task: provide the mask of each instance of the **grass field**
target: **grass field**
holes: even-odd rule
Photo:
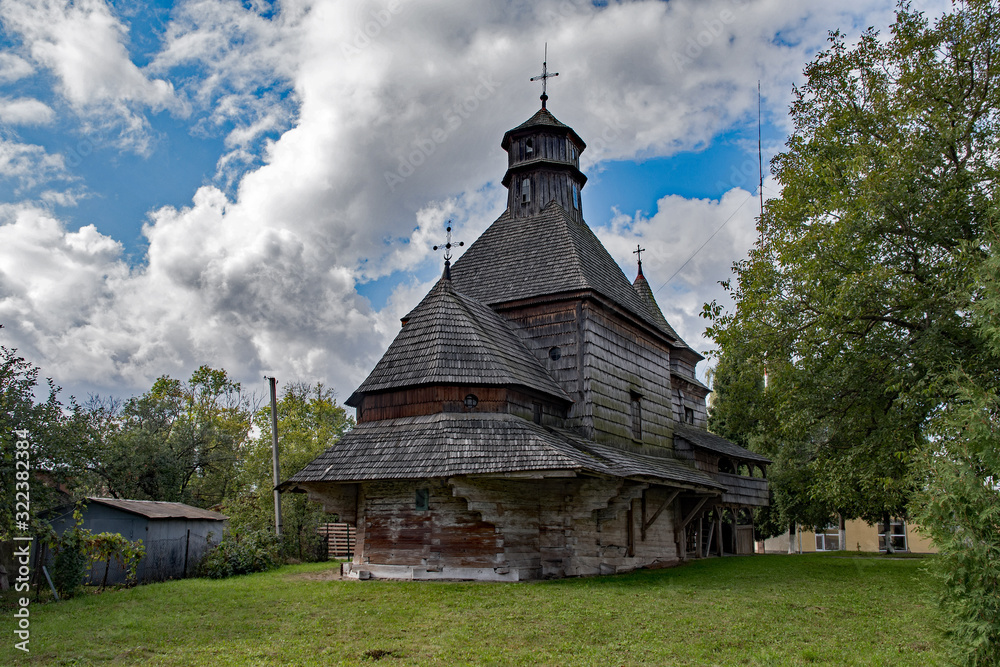
[[[677,568],[606,577],[513,584],[431,582],[343,581],[329,578],[337,563],[290,565],[276,571],[224,580],[193,579],[150,585],[31,607],[31,654],[13,650],[12,632],[5,631],[0,664],[91,665],[470,665],[934,665],[939,658],[933,611],[926,605],[921,560],[805,555],[738,557],[700,561]],[[12,609],[6,608],[2,628],[12,628]]]

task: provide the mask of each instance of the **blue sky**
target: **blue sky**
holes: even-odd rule
[[[398,318],[416,303],[440,272],[440,258],[432,251],[449,219],[467,245],[503,210],[501,136],[537,111],[542,44],[549,42],[549,68],[561,75],[549,83],[549,109],[589,143],[581,163],[590,180],[583,192],[585,217],[630,277],[634,274],[633,247],[643,244],[645,273],[655,288],[677,273],[656,295],[666,316],[695,349],[708,350],[700,304],[725,297],[717,284],[753,244],[757,178],[757,80],[762,81],[765,161],[785,142],[792,85],[834,27],[856,36],[865,25],[888,26],[892,5],[862,0],[834,3],[740,0],[592,3],[581,0],[455,3],[443,0],[239,2],[212,0],[180,2],[0,1],[0,343],[18,349],[73,394],[127,394],[144,390],[159,375],[182,377],[207,362],[256,387],[264,371],[292,380],[323,381],[347,397],[398,331]],[[781,186],[767,179],[764,195],[776,195]]]

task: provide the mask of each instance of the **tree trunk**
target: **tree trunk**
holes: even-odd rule
[[[102,592],[105,589],[107,581],[111,555],[107,555],[105,571],[102,582],[101,588]]]
[[[839,516],[839,534],[840,540],[839,550],[847,550],[846,541],[846,523],[844,519],[842,513]]]
[[[796,525],[793,521],[789,525],[789,533],[788,554],[792,554],[796,553],[795,545],[796,533]]]
[[[894,554],[895,552],[892,542],[891,521],[889,514],[888,513],[883,516],[885,538],[886,554]]]

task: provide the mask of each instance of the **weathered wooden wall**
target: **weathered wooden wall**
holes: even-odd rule
[[[575,219],[582,220],[582,197],[575,202],[572,187],[575,182],[581,190],[587,178],[579,172],[579,161],[580,149],[576,146],[576,156],[571,155],[572,141],[564,135],[541,132],[535,132],[529,135],[520,137],[512,141],[508,154],[508,167],[513,170],[509,184],[508,208],[514,217],[525,217],[538,214],[549,202],[555,201]],[[524,179],[530,180],[530,201],[523,202],[522,183]],[[533,147],[530,153],[526,150],[526,142],[531,139]],[[561,168],[551,162],[561,163],[567,166]]]
[[[727,487],[727,491],[723,494],[722,503],[743,506],[765,506],[769,505],[768,481],[762,478],[724,473],[717,473],[716,478]]]
[[[693,425],[702,428],[707,428],[706,396],[707,392],[696,384],[689,382],[674,373],[671,378],[671,394],[674,419],[679,422],[685,422],[685,408],[691,409],[694,417]]]
[[[534,403],[542,405],[543,423],[562,426],[567,413],[567,406],[537,392],[502,387],[466,386],[434,386],[411,388],[365,395],[358,409],[358,423],[447,412],[465,413],[469,412],[500,413],[511,413],[532,420]],[[476,406],[470,408],[465,405],[464,400],[470,393],[478,399]]]
[[[672,449],[674,411],[670,377],[670,353],[666,344],[655,340],[635,325],[595,302],[584,303],[583,327],[585,332],[584,377],[586,401],[593,409],[593,439],[610,445],[630,447],[644,452],[657,453]],[[635,439],[631,426],[631,392],[641,395],[642,428],[640,439]]]
[[[534,479],[462,477],[458,478],[365,483],[359,496],[358,545],[350,570],[356,576],[365,571],[381,577],[420,578],[526,579],[615,573],[646,566],[671,564],[678,560],[673,505],[669,489],[625,480],[565,477]],[[416,490],[424,488],[430,490],[429,510],[416,510]],[[646,514],[642,512],[644,495]]]
[[[536,304],[530,304],[500,311],[501,315],[513,324],[528,348],[574,401],[567,415],[566,427],[586,430],[589,425],[589,414],[586,409],[582,369],[583,365],[581,354],[582,326],[582,302],[578,299]],[[550,351],[558,347],[559,359],[552,360]]]

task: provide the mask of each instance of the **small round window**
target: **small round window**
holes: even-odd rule
[[[551,360],[555,361],[561,358],[561,350],[558,346],[550,348],[549,353],[548,353]]]
[[[470,409],[476,407],[478,404],[478,397],[473,394],[468,394],[464,399],[464,405]]]

